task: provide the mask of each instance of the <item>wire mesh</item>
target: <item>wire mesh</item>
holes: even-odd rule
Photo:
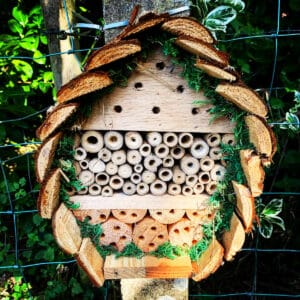
[[[19,256],[20,247],[18,231],[18,218],[20,215],[33,214],[37,214],[37,209],[33,208],[20,210],[15,207],[15,200],[9,184],[7,173],[4,166],[24,156],[27,162],[27,180],[29,187],[27,194],[36,198],[39,191],[33,187],[35,180],[31,172],[32,152],[4,159],[0,158],[0,164],[1,174],[4,184],[4,193],[7,198],[7,204],[6,209],[0,211],[0,217],[5,216],[9,216],[13,225],[14,263],[9,265],[1,265],[0,270],[19,270],[26,283],[26,276],[23,270],[48,265],[66,265],[75,263],[74,259],[55,261],[37,261],[30,264],[24,264],[20,261]],[[291,255],[300,253],[300,249],[272,248],[267,249],[259,248],[259,236],[257,233],[254,243],[254,247],[249,248],[247,247],[243,248],[241,252],[248,252],[254,255],[254,259],[251,285],[250,289],[242,292],[213,294],[214,293],[189,294],[190,298],[210,297],[211,298],[223,298],[247,297],[251,299],[264,298],[300,298],[300,294],[288,293],[262,293],[257,291],[257,278],[259,258],[259,254],[264,253],[271,254],[282,253]],[[219,41],[223,43],[232,43],[236,41],[250,39],[268,39],[272,38],[274,41],[273,65],[269,87],[263,88],[263,90],[268,90],[270,95],[275,90],[283,88],[281,87],[274,87],[274,81],[276,74],[279,42],[281,37],[287,37],[292,38],[300,36],[300,29],[291,30],[287,33],[280,31],[281,0],[277,0],[277,25],[274,31],[258,35],[243,36]],[[91,49],[75,49],[72,37],[71,42],[70,49],[64,52],[50,53],[34,59],[54,56],[67,55],[79,52],[85,52]],[[40,114],[46,111],[50,107],[45,107],[39,111],[25,116],[12,119],[1,120],[0,124],[10,123],[14,123],[18,121],[27,120]],[[264,192],[262,196],[299,196],[300,193],[294,192],[284,192],[276,191],[274,192]],[[107,30],[113,28],[122,27],[126,25],[126,21],[105,25],[102,29]],[[32,57],[22,56],[0,56],[0,59],[15,59],[32,60]],[[72,33],[72,25],[69,18],[66,2],[66,0],[63,1],[67,22],[68,20],[68,31]],[[25,140],[17,145],[22,146],[36,144],[40,144],[40,142],[29,142]],[[187,10],[186,6],[169,11],[174,14]],[[13,148],[15,144],[2,144],[0,149]],[[278,126],[288,124],[285,122],[272,122],[271,125]],[[107,283],[104,298],[107,299]]]

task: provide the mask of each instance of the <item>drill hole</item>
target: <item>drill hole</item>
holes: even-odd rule
[[[152,109],[152,112],[155,114],[159,114],[160,112],[160,108],[156,106],[155,105]]]
[[[143,86],[144,85],[140,82],[136,82],[134,85],[135,88],[137,89],[141,89]]]
[[[178,85],[176,89],[178,93],[183,93],[184,89],[185,88],[181,85],[179,85],[179,87]]]
[[[114,107],[114,111],[117,113],[121,113],[122,111],[122,106],[118,105],[115,105]]]
[[[163,70],[165,67],[165,63],[163,62],[160,62],[156,63],[156,68],[159,70]]]

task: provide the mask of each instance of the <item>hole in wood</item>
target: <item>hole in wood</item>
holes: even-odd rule
[[[165,237],[162,235],[158,235],[158,239],[163,239]]]
[[[160,62],[156,63],[156,68],[159,70],[163,70],[165,67],[165,63],[163,62]]]
[[[193,212],[192,215],[194,216],[198,216],[198,212]]]
[[[100,214],[99,218],[101,219],[99,220],[105,220],[106,219],[106,215],[104,214]]]
[[[101,238],[104,238],[105,236],[105,234],[103,232],[101,235]]]
[[[113,184],[120,184],[121,180],[119,178],[115,178],[112,180]]]
[[[112,135],[114,136],[110,136],[110,139],[109,137],[110,142],[113,142],[114,143],[118,140],[116,136]]]
[[[159,114],[160,112],[160,108],[156,106],[155,105],[152,109],[152,112],[155,114]]]
[[[154,186],[156,189],[161,189],[162,188],[162,184],[160,183],[155,183]]]
[[[117,248],[117,244],[114,242],[110,243],[109,245],[114,247]]]
[[[134,219],[135,217],[136,219],[137,215],[136,213],[132,213],[131,215]]]
[[[143,86],[144,85],[140,82],[136,82],[134,85],[135,88],[138,89],[142,88]]]
[[[162,212],[158,211],[160,212],[156,212],[157,215],[162,215]]]
[[[187,232],[189,232],[190,231],[190,227],[186,227],[183,229]]]
[[[194,115],[199,114],[200,110],[199,108],[192,108],[192,114]]]
[[[193,167],[193,163],[191,162],[190,162],[186,165],[190,168]]]
[[[214,215],[210,213],[206,216],[209,218],[212,218],[213,216]]]
[[[197,240],[192,240],[192,245],[195,245],[197,242]]]
[[[179,85],[179,87],[178,85],[176,89],[178,93],[183,93],[184,89],[185,88],[181,85]]]
[[[118,105],[115,105],[114,107],[114,111],[117,113],[121,113],[122,111],[122,106]]]
[[[202,174],[201,177],[202,182],[206,183],[206,181],[207,183],[210,179],[208,174]]]
[[[178,229],[174,229],[174,233],[179,234],[179,230]]]
[[[99,141],[98,140],[95,136],[90,136],[87,138],[87,142],[91,144],[95,144]]]
[[[121,211],[120,214],[121,215],[125,216],[126,214],[126,212],[125,211]]]
[[[181,148],[177,147],[173,149],[173,153],[176,155],[177,155],[181,153]]]
[[[144,240],[145,239],[144,236],[139,236],[140,241],[141,240]]]
[[[169,212],[170,214],[174,214],[175,212],[174,208],[173,210],[172,208]]]
[[[118,231],[119,229],[120,231],[120,226],[114,226],[114,230]]]
[[[128,238],[126,236],[122,236],[121,235],[120,240],[126,240]]]
[[[156,231],[157,229],[157,227],[156,226],[152,226],[151,229],[152,231]]]
[[[154,247],[156,245],[153,243],[149,243],[149,247]]]
[[[154,159],[150,159],[152,160],[149,160],[149,165],[152,166],[155,164],[155,160]]]

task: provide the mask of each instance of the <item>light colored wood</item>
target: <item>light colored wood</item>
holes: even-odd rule
[[[135,258],[131,257],[124,257],[116,258],[112,254],[111,256],[107,256],[104,265],[104,275],[105,279],[134,278],[187,278],[191,276],[192,272],[192,265],[189,256],[183,256],[176,258],[173,260],[165,258],[157,258],[153,256],[145,256],[140,259]]]
[[[199,107],[194,106],[192,101],[199,100],[208,100],[202,92],[197,93],[189,88],[187,82],[180,76],[181,68],[173,65],[169,58],[164,57],[157,50],[154,56],[150,56],[147,62],[139,64],[136,70],[128,80],[128,85],[126,88],[116,87],[112,93],[103,97],[100,101],[96,102],[91,114],[81,129],[88,130],[127,130],[154,131],[189,132],[214,133],[231,133],[233,130],[233,123],[225,119],[218,119],[211,123],[210,121],[212,116],[207,111],[210,106],[206,105]],[[156,69],[156,63],[164,62],[165,66],[162,70]],[[121,112],[114,111],[116,107],[121,108]],[[159,113],[154,113],[153,110],[159,110]]]
[[[183,195],[174,196],[170,195],[156,196],[148,194],[143,196],[135,195],[130,196],[119,193],[114,195],[113,197],[107,197],[84,195],[78,195],[70,197],[70,201],[80,204],[79,210],[96,209],[171,209],[169,208],[178,209],[205,209],[209,204],[209,196],[204,194],[202,195],[195,195],[187,197]]]

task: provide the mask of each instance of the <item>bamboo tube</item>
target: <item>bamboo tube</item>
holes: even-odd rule
[[[111,187],[106,185],[106,187],[105,185],[102,189],[101,195],[104,197],[109,197],[113,196],[113,191]]]
[[[204,184],[203,184],[199,182],[197,182],[193,188],[193,191],[195,195],[198,195],[203,193],[204,191]]]
[[[89,210],[72,210],[72,211],[75,216],[79,221],[84,222],[86,219],[87,218],[89,219],[89,223],[93,225],[99,224],[105,222],[108,218],[110,214],[110,210],[109,209],[97,210],[87,209]]]
[[[79,162],[78,161],[74,161],[73,163],[74,169],[75,167],[75,173],[77,177],[81,171],[81,167]]]
[[[216,164],[212,170],[210,171],[211,179],[214,181],[222,181],[224,178],[226,171],[226,170],[222,165]]]
[[[234,134],[225,134],[223,135],[221,140],[223,144],[235,145],[235,141]]]
[[[166,182],[172,180],[173,174],[172,170],[167,168],[161,168],[158,172],[158,178],[163,181]]]
[[[185,213],[185,210],[181,209],[159,210],[161,209],[149,209],[149,213],[152,218],[159,222],[163,224],[170,224],[174,223],[178,221],[182,218]]]
[[[128,164],[124,164],[120,166],[118,170],[118,175],[124,179],[129,179],[132,174],[132,167]]]
[[[111,160],[114,164],[118,166],[122,165],[126,163],[126,154],[124,150],[117,150],[112,153]]]
[[[127,195],[131,195],[135,194],[136,190],[136,185],[129,181],[126,181],[123,185],[122,189],[123,193]]]
[[[214,220],[216,210],[211,207],[207,207],[207,208],[199,210],[186,210],[186,214],[187,216],[193,223],[198,224],[207,224]]]
[[[142,157],[139,151],[137,150],[129,150],[127,153],[127,162],[132,165],[135,165],[140,163],[142,159]]]
[[[178,142],[178,138],[176,134],[171,132],[168,132],[163,134],[163,143],[169,147],[172,148],[170,147],[174,147],[176,146]]]
[[[186,196],[190,196],[193,195],[193,187],[185,185],[182,187],[182,194]]]
[[[109,178],[108,174],[104,172],[99,172],[101,173],[97,173],[95,179],[95,181],[98,185],[103,186],[107,185],[109,182]]]
[[[175,159],[178,160],[182,158],[183,158],[183,157],[185,154],[185,149],[179,146],[175,146],[177,147],[172,148],[170,151],[171,156]]]
[[[120,221],[129,224],[131,224],[139,222],[140,220],[144,218],[147,212],[147,209],[128,209],[124,210],[114,209],[112,212],[113,216]]]
[[[110,161],[110,162],[107,163],[105,169],[106,173],[109,175],[113,175],[117,174],[118,170],[118,166],[114,164],[114,163]]]
[[[100,195],[101,191],[101,186],[98,184],[96,183],[92,183],[94,184],[90,185],[88,190],[89,194],[94,196],[96,195]]]
[[[179,195],[181,192],[181,188],[180,184],[170,183],[168,186],[168,194],[173,195]]]
[[[143,169],[143,165],[141,164],[136,164],[138,165],[134,165],[133,170],[134,168],[134,172],[138,173],[142,173]]]
[[[173,182],[176,184],[182,184],[184,183],[186,178],[186,174],[177,166],[176,165],[173,169]]]
[[[140,174],[138,173],[133,173],[130,178],[130,181],[135,184],[136,184],[136,185],[142,181],[142,178]]]
[[[111,177],[109,181],[109,185],[113,190],[117,190],[121,189],[124,183],[124,179],[117,175],[115,175]]]
[[[162,143],[162,144],[157,145],[154,149],[154,154],[158,157],[162,159],[163,158],[167,157],[169,153],[169,147],[166,145]]]
[[[168,226],[169,236],[170,242],[172,245],[181,246],[191,246],[197,243],[197,241],[201,240],[203,237],[203,231],[201,226],[193,224],[188,218],[182,218],[181,220],[173,224]]]
[[[190,133],[180,133],[178,138],[178,142],[181,147],[186,148],[190,148],[192,146],[193,142],[193,135]]]
[[[209,147],[216,147],[220,145],[221,143],[221,135],[217,133],[209,133],[204,136],[204,138],[207,143]]]
[[[172,156],[169,155],[164,158],[163,159],[163,163],[162,161],[163,167],[168,168],[170,168],[174,166],[174,160]]]
[[[210,173],[206,171],[204,172],[200,172],[199,175],[199,180],[198,178],[199,183],[204,184],[208,184],[211,180]]]
[[[150,184],[154,182],[156,178],[156,174],[155,173],[148,170],[145,170],[142,174],[142,181],[147,184]]]
[[[81,170],[85,170],[89,168],[89,160],[87,159],[83,159],[85,160],[81,160],[80,159],[79,164]]]
[[[211,195],[216,191],[217,187],[217,182],[215,181],[211,181],[206,185],[205,189],[208,194]]]
[[[87,131],[82,135],[81,140],[81,144],[82,146],[87,152],[92,153],[96,153],[100,151],[100,149],[102,149],[104,144],[103,141],[103,137],[101,133],[94,130],[89,130],[91,131]]]
[[[162,143],[162,135],[160,133],[156,132],[150,132],[146,135],[146,139],[149,144],[153,147],[154,147]]]
[[[118,251],[122,251],[128,243],[129,244],[132,240],[132,226],[128,224],[122,222],[112,217],[110,217],[106,222],[102,223],[101,227],[102,229],[102,234],[100,238],[100,244],[103,245],[116,247]]]
[[[168,235],[167,226],[160,223],[153,219],[149,217],[145,217],[144,219],[139,222],[134,226],[133,235],[133,242],[144,252],[148,252],[156,250],[158,246],[168,241]]]
[[[74,154],[74,159],[78,161],[84,160],[87,156],[87,154],[86,150],[82,147],[79,147],[75,149]]]
[[[205,157],[200,160],[200,170],[205,171],[210,171],[214,166],[215,165],[214,160],[209,157]]]
[[[142,145],[143,139],[140,133],[136,132],[127,132],[125,135],[125,144],[128,148],[129,149],[137,149]]]
[[[139,149],[139,151],[142,157],[146,157],[151,154],[151,145],[147,143],[143,143]]]
[[[185,181],[186,185],[193,187],[195,186],[195,185],[198,181],[198,177],[195,173],[194,175],[189,175],[187,176]]]
[[[144,163],[144,167],[148,170],[152,172],[156,172],[158,167],[162,164],[162,160],[156,156],[154,155],[150,155],[146,157],[145,156]]]
[[[98,158],[94,158],[90,160],[88,164],[89,170],[94,173],[96,173],[103,172],[105,169],[105,163],[101,160]]]
[[[202,139],[199,138],[195,139],[191,147],[190,152],[192,156],[198,159],[200,159],[207,156],[209,152],[209,148],[208,144]]]
[[[89,187],[86,186],[82,187],[78,192],[77,190],[77,194],[82,195],[89,193],[88,192],[88,188]]]
[[[109,131],[105,133],[104,138],[104,143],[107,149],[108,148],[110,150],[118,150],[122,148],[124,142],[123,137],[119,132],[115,131]]]
[[[102,148],[98,153],[98,158],[100,159],[104,162],[109,162],[111,158],[112,154],[110,150],[106,148]]]
[[[210,149],[209,153],[209,157],[214,160],[220,160],[222,158],[222,154],[221,149],[220,147],[214,147]]]
[[[80,146],[81,140],[81,136],[79,134],[75,134],[74,137],[73,150],[74,150]]]
[[[87,170],[83,170],[82,173],[81,171],[78,177],[80,181],[83,184],[81,185],[87,186],[91,185],[94,181],[95,177],[93,173],[91,171]]]
[[[150,187],[150,191],[153,195],[157,195],[156,196],[165,194],[167,190],[167,186],[165,182],[162,181],[157,179],[158,180],[156,180],[152,183],[151,183]]]
[[[140,195],[146,195],[149,191],[149,185],[144,182],[140,182],[137,186],[137,194]]]
[[[199,170],[200,168],[199,161],[195,158],[189,155],[185,155],[180,161],[180,167],[185,174],[187,175],[191,175],[196,174]]]

